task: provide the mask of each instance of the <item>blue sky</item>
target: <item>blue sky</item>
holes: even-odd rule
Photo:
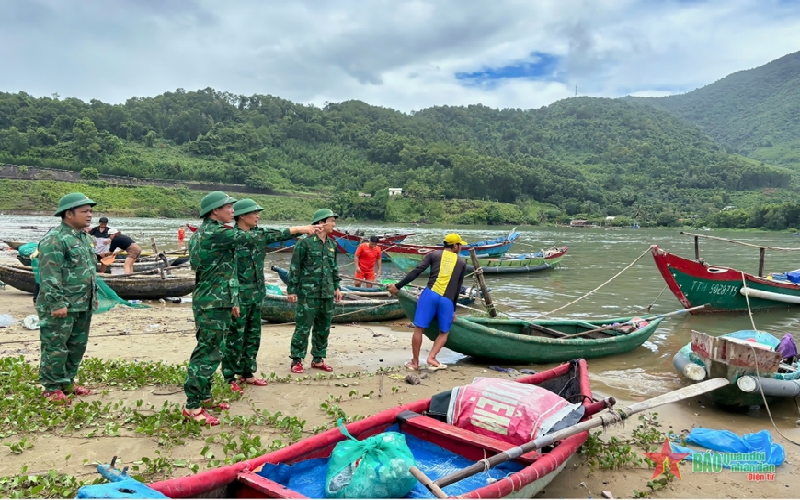
[[[800,49],[800,0],[494,0],[490,3],[474,0],[371,0],[368,8],[354,0],[294,0],[290,2],[231,0],[223,4],[210,0],[184,0],[179,3],[146,0],[4,0],[0,6],[0,91],[25,91],[34,95],[59,95],[121,103],[132,96],[150,96],[181,88],[189,90],[210,87],[240,94],[269,94],[316,105],[353,99],[406,111],[441,105],[483,104],[501,108],[537,108],[574,95],[576,83],[580,95],[617,97],[629,94],[654,96],[689,91],[740,70],[758,66]]]

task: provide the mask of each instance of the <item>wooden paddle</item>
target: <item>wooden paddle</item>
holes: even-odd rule
[[[634,414],[666,404],[697,396],[723,387],[729,384],[729,380],[722,378],[715,378],[691,385],[682,388],[641,402],[635,403],[628,407],[609,411],[615,419],[603,418],[609,416],[609,413],[600,414],[599,416],[536,439],[520,446],[512,448],[504,452],[499,453],[435,481],[432,481],[419,470],[409,471],[438,498],[446,498],[446,494],[440,489],[449,485],[503,463],[517,458],[526,453],[537,450],[582,432],[620,420],[624,421]]]
[[[660,315],[645,317],[641,319],[644,321],[651,321],[655,319],[664,318],[687,313],[692,311],[701,310],[711,305],[709,304],[704,304],[702,305],[687,309],[683,309]],[[612,329],[612,326],[605,326],[562,337],[559,340],[582,336],[588,334],[600,332],[606,330]],[[631,320],[618,325],[614,328],[625,325],[634,324]]]

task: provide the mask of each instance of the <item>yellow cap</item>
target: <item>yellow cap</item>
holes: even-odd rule
[[[461,238],[459,234],[452,233],[445,236],[444,241],[444,245],[454,245],[458,244],[463,245],[469,244]]]

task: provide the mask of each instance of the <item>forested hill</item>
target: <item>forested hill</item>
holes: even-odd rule
[[[736,72],[714,83],[685,94],[659,98],[625,98],[631,101],[642,103],[673,113],[699,126],[712,137],[731,150],[759,159],[774,163],[800,167],[800,51],[777,59],[765,65],[749,70]]]
[[[567,99],[537,110],[497,110],[478,105],[466,107],[436,107],[409,114],[353,101],[327,105],[321,109],[270,96],[240,96],[208,89],[190,92],[179,90],[151,98],[130,98],[125,104],[111,105],[95,100],[86,103],[74,98],[35,98],[23,93],[0,93],[0,161],[83,170],[89,166],[108,174],[240,183],[280,190],[375,193],[387,187],[399,187],[417,198],[472,198],[514,203],[532,200],[554,204],[571,214],[584,213],[605,214],[670,213],[673,217],[722,208],[730,191],[789,186],[790,172],[726,153],[700,130],[663,111],[611,99],[581,98]]]

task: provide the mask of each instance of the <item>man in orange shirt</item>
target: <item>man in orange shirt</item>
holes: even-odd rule
[[[381,255],[382,251],[377,245],[379,238],[373,235],[368,243],[362,243],[355,252],[355,266],[356,270],[355,277],[355,287],[361,286],[361,280],[366,280],[366,288],[371,288],[373,283],[376,279],[375,265],[377,261],[377,276],[380,276],[382,262]]]

